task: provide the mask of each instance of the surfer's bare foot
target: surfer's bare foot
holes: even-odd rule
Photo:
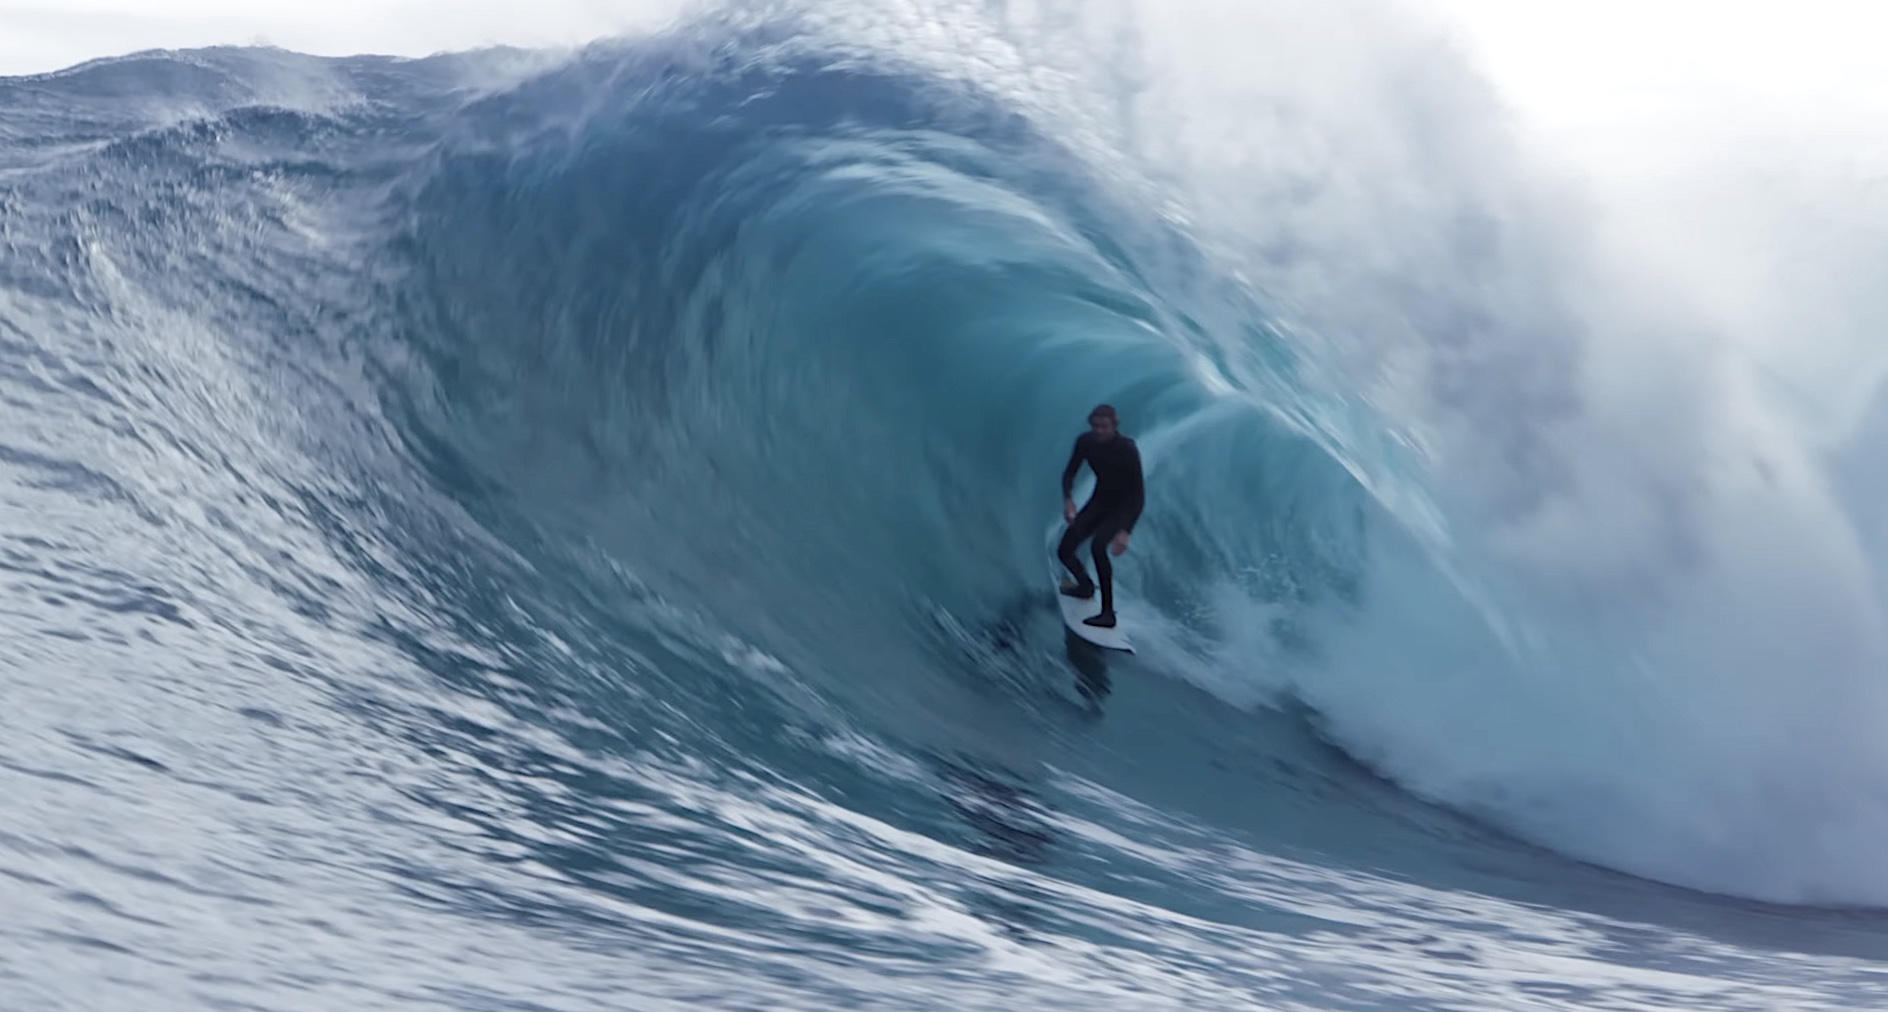
[[[1109,611],[1082,620],[1085,625],[1102,628],[1113,628],[1117,625],[1115,613]]]
[[[1096,587],[1091,583],[1078,584],[1066,581],[1061,584],[1060,590],[1063,595],[1085,600],[1093,597]]]

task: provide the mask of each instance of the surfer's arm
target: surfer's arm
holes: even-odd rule
[[[1065,501],[1072,501],[1074,481],[1083,461],[1087,435],[1086,433],[1076,439],[1071,456],[1063,473],[1061,486]]]
[[[1131,445],[1129,454],[1131,470],[1131,481],[1122,529],[1122,533],[1131,533],[1144,508],[1145,494],[1143,469],[1137,445]]]

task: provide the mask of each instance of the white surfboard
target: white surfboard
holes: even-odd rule
[[[1117,587],[1117,625],[1111,629],[1085,625],[1083,619],[1100,614],[1101,604],[1099,591],[1089,599],[1083,600],[1059,593],[1061,582],[1069,576],[1058,560],[1051,557],[1051,580],[1064,622],[1068,629],[1083,640],[1103,648],[1117,650],[1132,654],[1134,650],[1128,632],[1127,623],[1122,616]]]

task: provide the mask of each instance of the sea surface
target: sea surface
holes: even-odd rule
[[[0,1007],[9,1010],[656,1010],[661,1009],[1882,1010],[1888,992],[1888,677],[1869,457],[1796,439],[1753,374],[1604,244],[1565,177],[1537,164],[1491,95],[1451,52],[1349,0],[1321,14],[1256,2],[1240,35],[1056,4],[733,5],[576,50],[325,59],[262,48],[142,53],[0,82]],[[1062,465],[1091,405],[1114,403],[1148,463],[1149,506],[1117,571],[1137,654],[1098,652],[1062,629],[1047,580]]]

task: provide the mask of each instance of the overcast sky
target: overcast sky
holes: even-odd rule
[[[1888,0],[1445,0],[1405,0],[1452,22],[1468,50],[1529,124],[1572,146],[1617,153],[1670,142],[1675,134],[1746,131],[1853,135],[1862,144],[1888,119],[1888,62],[1880,48],[1888,33]],[[0,0],[0,74],[50,71],[90,58],[148,48],[263,43],[329,56],[365,52],[417,55],[494,43],[539,46],[579,43],[653,21],[677,6],[674,0]]]
[[[1561,136],[1599,145],[1657,143],[1662,134],[1799,138],[1874,145],[1888,116],[1888,61],[1881,44],[1888,35],[1888,1],[1867,0],[1417,0],[1451,17],[1484,69],[1516,108],[1535,124]]]

